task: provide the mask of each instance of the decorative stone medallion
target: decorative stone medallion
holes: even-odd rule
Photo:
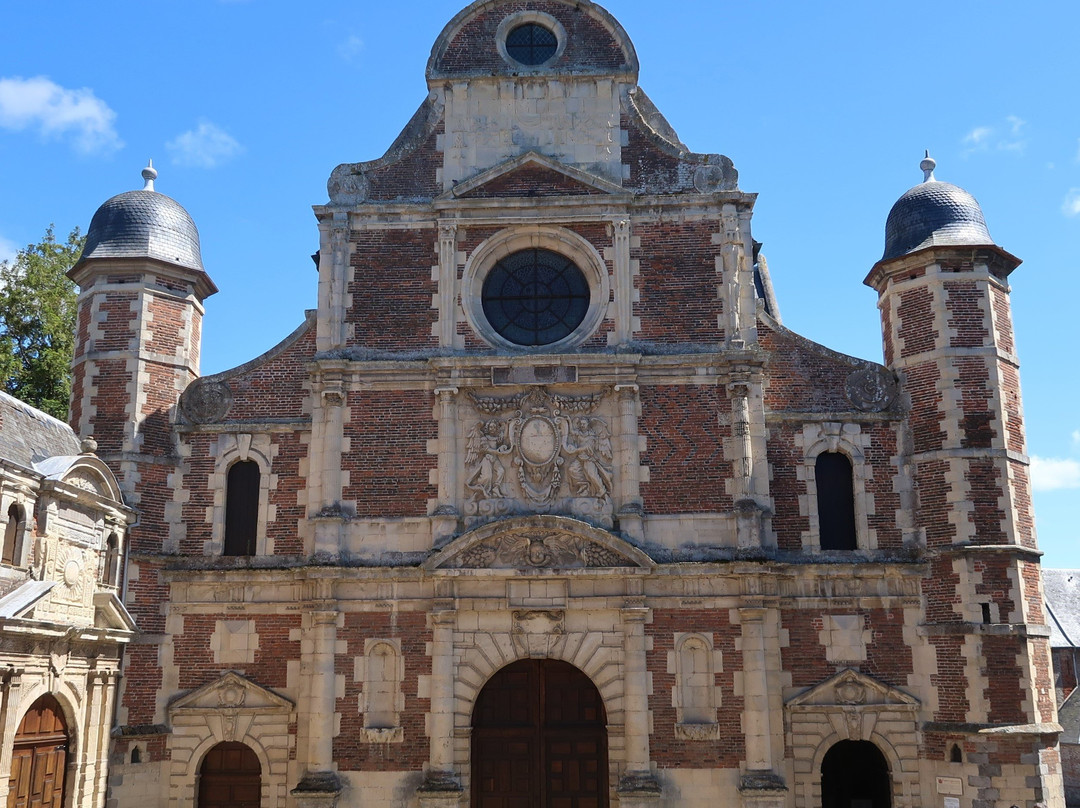
[[[231,390],[227,383],[219,381],[195,380],[183,393],[180,400],[181,410],[192,423],[199,424],[215,423],[223,419],[234,401]]]
[[[696,168],[694,175],[693,181],[695,189],[700,193],[712,193],[720,190],[723,183],[723,171],[721,167],[717,165],[703,165]]]
[[[327,184],[328,194],[332,204],[341,205],[354,205],[363,202],[367,197],[370,191],[370,183],[367,177],[356,164],[343,164],[336,167],[331,174]]]
[[[892,373],[883,368],[866,368],[852,372],[848,377],[845,384],[845,391],[848,398],[857,409],[869,412],[879,412],[888,408],[895,400],[898,390],[896,380]]]

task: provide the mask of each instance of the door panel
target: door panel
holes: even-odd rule
[[[54,697],[47,695],[37,700],[22,718],[14,739],[7,808],[63,808],[66,755],[68,739],[64,717],[59,704]]]
[[[585,674],[567,663],[550,660],[522,660],[498,671],[483,688],[474,708],[472,755],[472,808],[606,808],[608,801],[606,719],[600,694]]]

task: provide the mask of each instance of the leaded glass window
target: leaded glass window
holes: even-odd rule
[[[554,33],[541,25],[534,23],[525,23],[512,29],[506,37],[506,50],[508,55],[520,64],[532,66],[543,64],[554,55],[557,49],[557,40]]]
[[[581,270],[568,258],[552,251],[541,249],[529,249],[514,253],[496,263],[485,278],[482,290],[482,303],[484,315],[493,329],[506,340],[516,345],[537,346],[552,344],[570,335],[581,325],[589,309],[590,293],[588,282]]]

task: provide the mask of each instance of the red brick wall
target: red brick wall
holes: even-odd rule
[[[436,497],[437,490],[429,481],[429,472],[436,467],[436,457],[427,453],[427,441],[437,438],[437,423],[433,417],[434,399],[429,391],[354,391],[349,393],[350,420],[344,426],[344,435],[350,442],[350,450],[342,459],[342,468],[349,472],[349,484],[344,488],[343,499],[355,501],[357,515],[387,518],[427,515],[427,499]]]
[[[346,314],[346,322],[353,325],[354,335],[351,344],[388,350],[413,350],[437,345],[437,339],[431,332],[438,312],[431,305],[438,286],[432,279],[432,267],[437,263],[435,230],[427,229],[356,231],[352,236],[355,251],[351,259],[353,278],[347,289],[352,298],[352,307]]]
[[[338,640],[347,642],[347,653],[336,657],[336,671],[345,680],[345,695],[337,700],[337,709],[341,714],[341,731],[334,740],[334,757],[340,770],[365,771],[420,771],[429,760],[430,748],[425,728],[425,715],[430,709],[430,699],[418,697],[419,676],[430,676],[432,664],[425,645],[431,641],[431,632],[426,627],[426,617],[422,612],[378,612],[346,613],[343,627],[338,629]],[[404,740],[400,743],[368,743],[362,739],[360,732],[364,725],[360,711],[362,684],[355,681],[354,659],[363,659],[365,639],[399,639],[404,665],[404,679],[401,683],[401,692],[404,696],[404,709],[398,717],[404,732]]]
[[[736,649],[736,638],[741,637],[741,628],[730,624],[727,610],[683,609],[654,609],[652,623],[645,628],[652,640],[652,648],[647,654],[647,665],[653,684],[649,705],[653,718],[653,732],[650,744],[650,756],[661,768],[737,768],[745,756],[745,738],[741,725],[744,699],[734,694],[734,672],[743,669],[742,653]],[[718,741],[689,741],[675,738],[676,709],[672,704],[672,689],[676,684],[676,675],[668,672],[668,654],[673,651],[675,633],[701,633],[712,638],[714,648],[722,653],[723,669],[715,671],[715,684],[721,689],[716,718],[720,729]]]
[[[505,17],[519,11],[539,11],[549,14],[562,24],[567,34],[566,48],[554,67],[564,69],[571,66],[582,66],[611,71],[626,67],[623,51],[608,30],[579,6],[544,0],[529,0],[522,2],[500,4],[491,10],[482,12],[467,22],[452,39],[435,66],[436,71],[451,74],[477,71],[483,74],[514,70],[499,56],[496,46],[496,34],[499,26]]]
[[[632,233],[640,239],[640,249],[634,248],[631,256],[639,260],[640,271],[636,281],[640,299],[635,305],[635,312],[640,318],[641,329],[633,335],[636,339],[664,342],[716,343],[724,338],[717,319],[724,309],[717,290],[720,277],[716,270],[716,259],[720,248],[711,243],[712,234],[720,229],[717,221],[684,222],[636,223]]]
[[[231,613],[192,614],[183,615],[183,630],[173,637],[173,661],[179,673],[179,689],[184,690],[195,689],[215,680],[232,669],[267,688],[285,688],[287,684],[287,661],[300,659],[300,642],[289,639],[290,630],[301,628],[301,614],[253,614]],[[235,663],[222,664],[214,662],[210,639],[216,628],[216,622],[226,620],[252,620],[259,638],[259,647],[254,652],[254,662],[245,664]]]
[[[642,386],[640,393],[641,405],[640,432],[647,437],[647,449],[642,455],[642,464],[650,468],[650,481],[642,484],[641,488],[646,512],[661,514],[724,511],[733,508],[731,495],[726,491],[726,483],[733,475],[731,461],[724,459],[721,441],[730,436],[730,425],[720,423],[719,412],[730,413],[730,404],[722,388],[682,385]]]

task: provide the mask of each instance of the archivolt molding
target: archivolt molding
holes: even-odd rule
[[[598,568],[633,568],[652,570],[656,565],[645,553],[609,532],[568,517],[545,515],[535,515],[488,523],[465,534],[425,561],[423,567],[428,570],[446,569],[533,570],[566,570]]]

